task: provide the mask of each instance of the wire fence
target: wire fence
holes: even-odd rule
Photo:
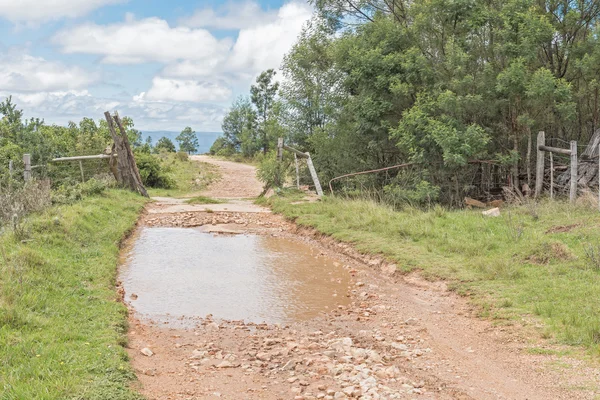
[[[87,159],[85,160],[63,161],[37,165],[31,165],[29,170],[23,160],[10,160],[7,165],[0,169],[0,183],[4,183],[5,187],[8,183],[15,184],[22,183],[30,179],[49,182],[53,188],[66,184],[76,184],[81,182],[85,182],[91,179],[104,178],[108,176],[112,176],[108,161],[107,159]]]

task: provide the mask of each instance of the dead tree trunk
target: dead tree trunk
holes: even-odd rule
[[[147,192],[144,186],[132,152],[129,143],[127,136],[120,119],[116,113],[114,117],[108,112],[105,112],[105,117],[107,121],[110,132],[114,142],[114,148],[117,154],[117,160],[116,177],[119,184],[146,197],[149,197]],[[119,129],[119,133],[115,128],[115,122]]]
[[[584,187],[595,186],[598,179],[598,162],[600,139],[600,129],[595,131],[585,150],[581,155],[579,159],[578,174],[577,182],[579,187]],[[558,185],[567,186],[570,181],[571,171],[570,167],[565,171],[559,175],[556,181]]]

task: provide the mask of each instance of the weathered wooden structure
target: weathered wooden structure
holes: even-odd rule
[[[109,130],[114,143],[106,149],[104,154],[56,158],[51,161],[56,162],[65,162],[78,161],[80,167],[81,179],[85,180],[82,161],[86,160],[101,159],[107,159],[110,169],[118,183],[120,185],[149,198],[149,196],[144,186],[125,130],[117,113],[113,116],[108,112],[103,113],[107,121]]]
[[[542,194],[545,169],[545,152],[567,155],[570,157],[570,166],[568,171],[569,179],[564,181],[569,183],[569,195],[571,203],[575,203],[577,195],[578,179],[578,166],[577,143],[576,141],[571,141],[569,149],[558,148],[554,147],[546,146],[545,137],[545,132],[539,131],[537,139],[537,158],[536,173],[535,196],[537,198]],[[553,197],[554,185],[553,173],[554,168],[553,163],[553,158],[551,158],[551,197]]]
[[[116,161],[116,169],[112,167],[113,173],[116,171],[116,178],[118,183],[148,198],[149,196],[144,186],[132,151],[127,136],[126,132],[117,113],[112,117],[108,111],[104,113],[108,124],[109,130],[114,141],[113,150],[117,154]],[[118,128],[118,133],[115,127],[115,124]]]
[[[310,155],[308,152],[305,153],[284,144],[283,137],[278,139],[277,156],[277,160],[281,162],[283,158],[283,149],[287,150],[293,153],[295,157],[296,171],[296,182],[299,187],[299,172],[298,157],[306,159],[308,168],[310,173],[318,196],[321,197],[324,195],[318,176]]]
[[[600,151],[599,152],[600,140],[600,130],[598,128],[592,136],[589,142],[579,158],[578,174],[577,183],[579,187],[587,187],[596,186],[599,177],[599,172],[598,168]],[[558,176],[556,180],[557,184],[564,185],[569,181],[571,174],[571,169],[569,169]]]

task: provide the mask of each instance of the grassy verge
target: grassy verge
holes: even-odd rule
[[[293,198],[274,197],[268,201],[275,211],[295,220],[298,224],[311,227],[340,240],[354,244],[361,252],[381,254],[396,262],[402,271],[421,270],[426,277],[447,279],[454,290],[470,295],[480,307],[482,316],[494,318],[509,323],[515,319],[522,320],[525,315],[535,316],[543,320],[543,327],[537,328],[541,337],[554,338],[560,342],[575,345],[583,345],[600,353],[600,213],[589,207],[574,207],[561,203],[547,203],[504,209],[500,218],[483,217],[479,211],[447,211],[439,207],[427,212],[412,209],[401,212],[368,201],[348,201],[326,198],[322,202],[291,205]]]
[[[222,200],[204,196],[197,196],[186,200],[187,205],[188,204],[221,204],[225,202]]]
[[[173,153],[161,161],[162,166],[166,168],[176,184],[176,188],[166,189],[153,188],[149,189],[150,196],[173,197],[177,197],[192,196],[199,191],[203,190],[211,182],[219,176],[215,167],[209,164],[189,160],[185,161],[178,159],[176,154]]]
[[[10,231],[0,236],[0,361],[0,399],[75,399],[98,400],[113,399],[126,400],[140,398],[128,388],[134,376],[123,347],[126,342],[127,310],[118,300],[115,290],[115,282],[120,241],[134,225],[144,201],[141,197],[124,191],[108,190],[104,194],[88,198],[69,206],[54,207],[39,215],[32,216],[28,219],[26,241],[17,240]]]

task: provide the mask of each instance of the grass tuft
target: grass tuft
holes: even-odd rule
[[[204,196],[197,196],[184,201],[188,204],[219,204],[226,203],[222,200]]]

